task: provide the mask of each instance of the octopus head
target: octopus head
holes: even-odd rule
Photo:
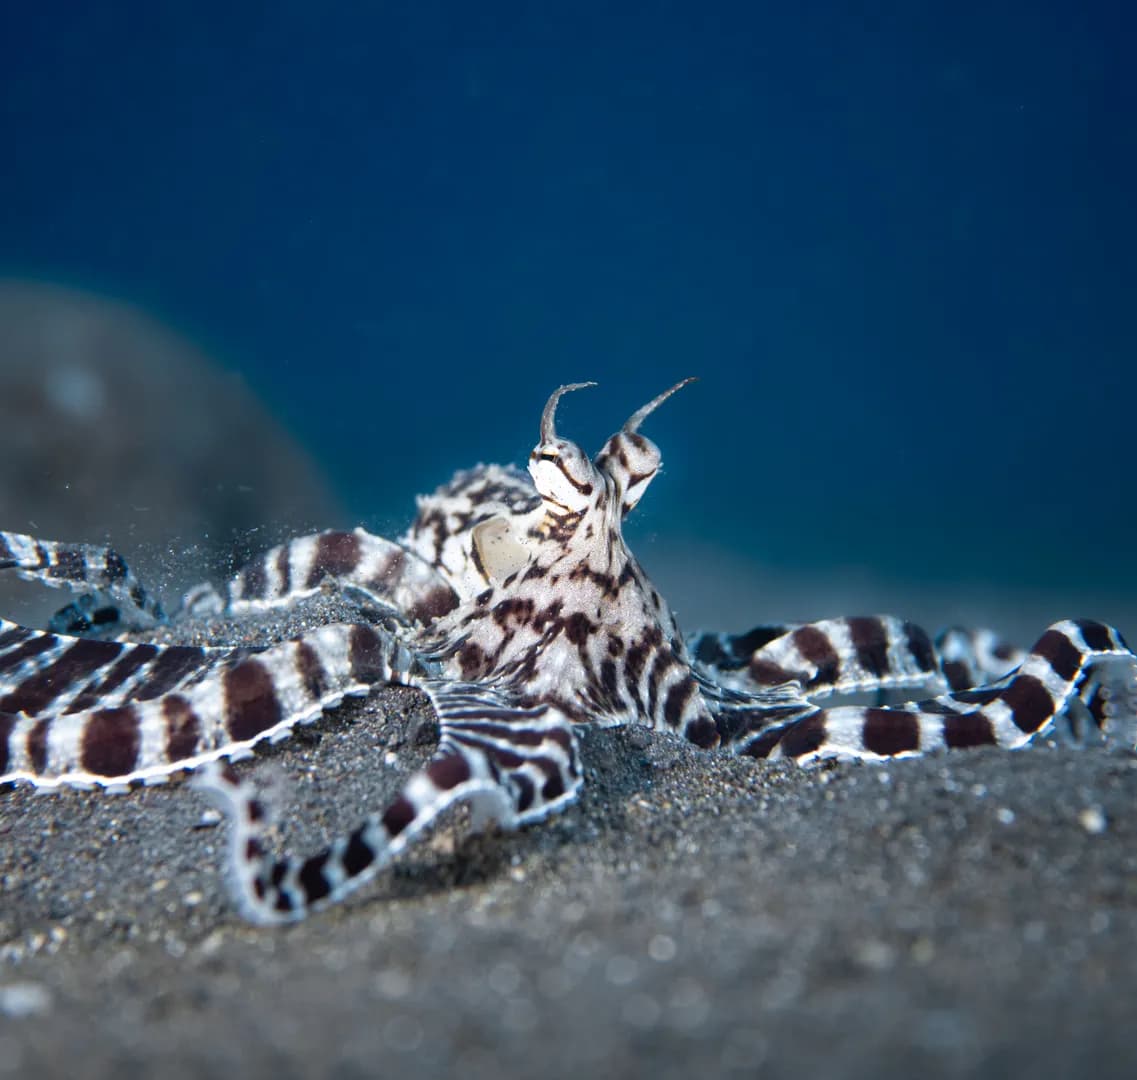
[[[559,518],[610,503],[619,507],[621,518],[636,505],[661,465],[661,455],[657,446],[639,433],[638,428],[645,418],[674,392],[693,380],[688,378],[675,385],[635,412],[617,433],[610,437],[593,460],[575,443],[556,434],[555,413],[558,402],[565,393],[596,385],[591,382],[564,385],[557,389],[549,399],[542,415],[540,441],[531,453],[528,468],[546,510]]]
[[[645,418],[675,392],[694,380],[687,378],[676,384],[635,412],[617,433],[611,436],[595,459],[594,465],[609,478],[620,506],[620,517],[624,516],[637,505],[649,484],[661,467],[661,453],[654,443],[639,433],[638,428]]]

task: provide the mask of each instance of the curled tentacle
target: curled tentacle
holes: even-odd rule
[[[216,763],[201,772],[194,783],[225,810],[231,821],[232,882],[243,916],[262,925],[302,920],[309,911],[334,904],[377,875],[454,802],[470,802],[476,827],[489,819],[509,828],[535,821],[557,811],[575,798],[582,780],[577,740],[568,717],[552,706],[520,707],[507,696],[477,685],[424,684],[440,716],[441,737],[438,750],[428,764],[410,777],[396,798],[382,812],[368,815],[356,828],[309,857],[273,857],[264,837],[268,823],[264,803],[251,783],[242,780],[231,766]]]

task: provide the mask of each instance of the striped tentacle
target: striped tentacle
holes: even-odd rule
[[[1075,694],[1070,696],[1062,713],[1067,723],[1062,732],[1078,742],[1094,732],[1111,739],[1128,717],[1137,717],[1137,689],[1131,677],[1131,664],[1123,657],[1102,659],[1086,665],[1078,681]],[[1004,678],[1020,666],[1028,654],[990,629],[951,627],[937,635],[935,646],[941,669],[951,691],[960,691],[993,683]]]
[[[403,618],[424,624],[452,610],[459,601],[452,588],[432,566],[415,553],[394,542],[358,529],[350,532],[332,531],[301,537],[271,549],[252,560],[229,583],[227,609],[236,615],[289,605],[320,590],[327,580],[347,590],[354,590],[385,607],[393,608]]]
[[[1028,655],[1022,649],[1008,642],[991,630],[951,627],[936,635],[935,648],[941,670],[950,690],[955,691],[977,687],[1000,679],[1019,666]]]
[[[509,829],[553,814],[576,797],[582,778],[577,740],[568,717],[552,706],[518,707],[509,696],[483,686],[424,683],[440,717],[440,747],[427,765],[409,778],[398,797],[381,813],[368,815],[359,826],[310,857],[273,857],[266,846],[266,810],[253,785],[221,763],[207,767],[194,782],[224,808],[231,820],[232,879],[243,916],[258,924],[277,924],[301,920],[311,911],[335,904],[378,874],[448,807],[461,800],[471,803],[475,828],[492,819]]]
[[[935,684],[940,680],[933,645],[925,632],[914,624],[888,615],[832,619],[787,627],[761,626],[743,635],[714,637],[707,635],[696,641],[696,658],[712,669],[723,684],[742,691],[757,692],[795,681],[808,697]]]
[[[128,622],[139,627],[150,627],[165,620],[165,615],[159,602],[148,593],[120,555],[110,547],[86,544],[71,544],[39,539],[23,534],[0,531],[0,569],[13,569],[23,578],[55,587],[63,587],[94,594],[75,607],[76,618],[85,610],[105,612],[101,621],[114,622],[109,613],[119,606]],[[69,606],[56,619],[62,621],[71,610]]]
[[[35,630],[0,619],[0,711],[37,717],[46,714],[74,713],[100,707],[119,705],[130,699],[147,700],[184,687],[222,659],[235,659],[257,649],[184,647],[90,639]]]
[[[892,708],[845,707],[815,710],[800,718],[758,733],[738,745],[738,752],[760,758],[775,756],[791,757],[802,763],[825,757],[855,757],[876,760],[937,750],[995,745],[1015,749],[1053,726],[1054,717],[1069,706],[1089,669],[1104,661],[1124,661],[1130,682],[1137,670],[1137,661],[1115,629],[1093,621],[1063,621],[1048,628],[1016,671],[989,686],[949,693],[928,700]]]
[[[120,790],[133,782],[156,782],[177,771],[219,758],[245,755],[256,742],[283,737],[295,724],[309,721],[350,694],[367,693],[375,683],[412,680],[418,676],[414,658],[398,639],[384,631],[360,625],[330,624],[302,636],[258,651],[125,643],[66,638],[2,624],[0,668],[20,673],[0,700],[0,782],[25,781],[41,788],[100,786]]]
[[[723,676],[734,674],[744,670],[755,652],[764,646],[798,628],[802,624],[792,623],[762,624],[744,633],[736,634],[707,631],[699,631],[688,635],[686,644],[689,654],[697,664],[708,672],[714,674],[716,682],[721,682]]]

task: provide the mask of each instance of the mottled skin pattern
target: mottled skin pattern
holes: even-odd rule
[[[539,821],[574,800],[583,781],[577,732],[581,725],[639,724],[757,759],[780,756],[806,763],[833,756],[879,761],[938,750],[986,746],[1020,747],[1066,718],[1074,730],[1121,734],[1131,745],[1137,709],[1137,663],[1116,629],[1089,620],[1056,622],[1027,652],[1011,648],[989,632],[952,629],[933,643],[918,626],[891,616],[859,616],[682,637],[672,613],[623,541],[622,524],[660,468],[660,452],[638,428],[686,379],[637,411],[592,459],[555,429],[560,397],[591,383],[560,387],[547,402],[526,474],[510,466],[478,465],[419,501],[417,520],[397,542],[356,529],[301,537],[254,558],[221,592],[209,584],[191,591],[170,620],[113,550],[0,532],[0,568],[82,592],[45,633],[0,620],[0,782],[126,790],[188,769],[231,818],[231,867],[239,910],[255,923],[285,923],[335,903],[373,877],[455,801],[470,804],[475,827],[492,819],[507,829]],[[368,814],[356,828],[310,856],[273,856],[267,839],[271,815],[252,782],[227,764],[375,685],[394,681],[426,692],[440,720],[438,750],[383,810]],[[299,604],[332,588],[355,614],[305,628],[290,640],[227,649],[130,641],[129,633],[169,621],[197,627],[204,616],[239,619]],[[868,691],[876,705],[818,704],[829,696]],[[893,706],[884,703],[909,690],[933,695]]]
[[[646,415],[679,387],[673,388],[632,417],[621,431],[611,437],[593,463],[579,447],[555,433],[554,412],[560,396],[577,385],[558,390],[544,412],[540,443],[530,456],[529,471],[541,501],[527,511],[511,512],[498,505],[462,533],[449,533],[468,551],[485,587],[468,603],[432,624],[420,643],[420,651],[440,657],[446,676],[501,689],[521,707],[551,704],[574,720],[602,724],[640,723],[677,732],[706,747],[718,742],[717,730],[691,673],[687,651],[672,613],[624,542],[621,524],[660,468],[660,450],[636,430]]]

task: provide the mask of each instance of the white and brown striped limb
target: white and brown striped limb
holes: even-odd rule
[[[750,735],[740,744],[737,752],[756,757],[787,756],[804,763],[821,758],[848,757],[878,760],[919,754],[937,750],[993,746],[1013,749],[1050,730],[1056,717],[1078,699],[1078,691],[1091,668],[1097,663],[1119,661],[1127,665],[1130,683],[1137,677],[1137,661],[1115,629],[1092,621],[1064,621],[1049,627],[1016,670],[990,686],[958,691],[902,706],[873,708],[851,706],[813,710],[800,718]]]
[[[330,583],[342,589],[355,589],[412,622],[426,623],[454,609],[459,599],[446,579],[416,553],[396,543],[358,528],[352,531],[328,531],[295,539],[273,548],[251,560],[229,583],[226,611],[236,616],[291,605],[313,594]]]
[[[943,685],[935,650],[927,634],[915,624],[889,616],[841,617],[807,624],[756,627],[743,635],[701,634],[692,638],[691,649],[696,659],[721,684],[746,692],[758,693],[793,681],[810,700],[833,694]]]
[[[415,679],[416,662],[401,641],[379,629],[363,625],[333,624],[318,628],[302,638],[257,650],[140,644],[73,638],[29,630],[10,623],[0,623],[0,783],[22,781],[44,789],[72,786],[122,789],[136,782],[152,783],[220,757],[241,757],[262,740],[283,737],[295,724],[307,722],[351,695],[368,693],[374,684]]]
[[[302,920],[310,911],[333,905],[370,880],[455,802],[470,803],[476,829],[491,819],[507,829],[536,821],[560,809],[576,796],[582,777],[576,736],[567,716],[548,706],[521,709],[486,687],[425,683],[440,718],[441,737],[438,750],[427,765],[410,777],[397,797],[382,812],[368,815],[356,828],[311,856],[273,857],[266,844],[267,811],[252,782],[241,779],[232,766],[218,764],[203,770],[194,783],[223,808],[231,819],[231,874],[238,905],[245,918],[262,925]]]
[[[121,608],[129,623],[139,628],[146,628],[164,621],[165,616],[161,606],[145,589],[118,552],[109,547],[89,544],[71,544],[36,538],[22,534],[0,531],[0,570],[12,568],[20,577],[54,587],[64,587],[78,592],[95,594],[102,600]]]

